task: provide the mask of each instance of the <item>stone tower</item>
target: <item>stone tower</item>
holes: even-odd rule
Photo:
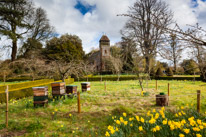
[[[99,41],[100,55],[100,61],[101,67],[101,71],[105,71],[106,69],[105,60],[104,62],[105,59],[110,57],[110,42],[109,38],[105,35],[103,35]]]

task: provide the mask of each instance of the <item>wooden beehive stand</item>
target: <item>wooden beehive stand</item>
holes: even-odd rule
[[[34,87],[32,88],[33,90],[33,97],[34,103],[33,101],[34,105],[34,106],[41,105],[41,106],[45,106],[45,104],[48,104],[48,87]]]
[[[66,93],[65,95],[65,83],[63,82],[54,82],[56,83],[51,83],[52,90],[52,94],[53,98],[57,98],[57,99],[61,97],[65,97]]]
[[[81,84],[82,92],[90,91],[90,82],[84,82],[82,83]]]
[[[74,95],[77,95],[77,86],[75,85],[67,85],[66,88],[66,92],[68,96],[72,95],[70,96]]]

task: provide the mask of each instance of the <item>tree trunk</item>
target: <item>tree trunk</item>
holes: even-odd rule
[[[149,74],[150,70],[150,58],[149,57],[145,57],[146,62],[145,73]]]
[[[176,61],[175,57],[173,61],[174,65],[174,74],[176,74],[177,69],[176,65],[177,67],[176,62]]]
[[[15,39],[13,40],[12,41],[12,52],[11,56],[12,62],[15,61],[17,52],[17,40]]]

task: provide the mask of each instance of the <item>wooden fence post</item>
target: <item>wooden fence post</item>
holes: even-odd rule
[[[6,89],[5,93],[6,91],[6,128],[8,128],[8,113],[9,107],[8,109],[9,105],[8,107],[9,96],[8,85],[7,85]]]
[[[169,102],[170,90],[170,84],[168,82],[168,105],[169,107]]]
[[[201,97],[200,94],[201,96],[201,91],[199,90],[197,90],[197,109],[198,113],[200,113],[201,101],[200,103],[201,98],[200,100]]]
[[[77,92],[77,99],[78,109],[78,113],[82,113],[81,112],[80,99],[80,92]]]
[[[157,90],[157,79],[156,81],[156,92]]]

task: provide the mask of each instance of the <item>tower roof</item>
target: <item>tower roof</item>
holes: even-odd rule
[[[110,41],[108,37],[105,35],[103,35],[100,40],[99,42],[104,41],[109,42]]]

